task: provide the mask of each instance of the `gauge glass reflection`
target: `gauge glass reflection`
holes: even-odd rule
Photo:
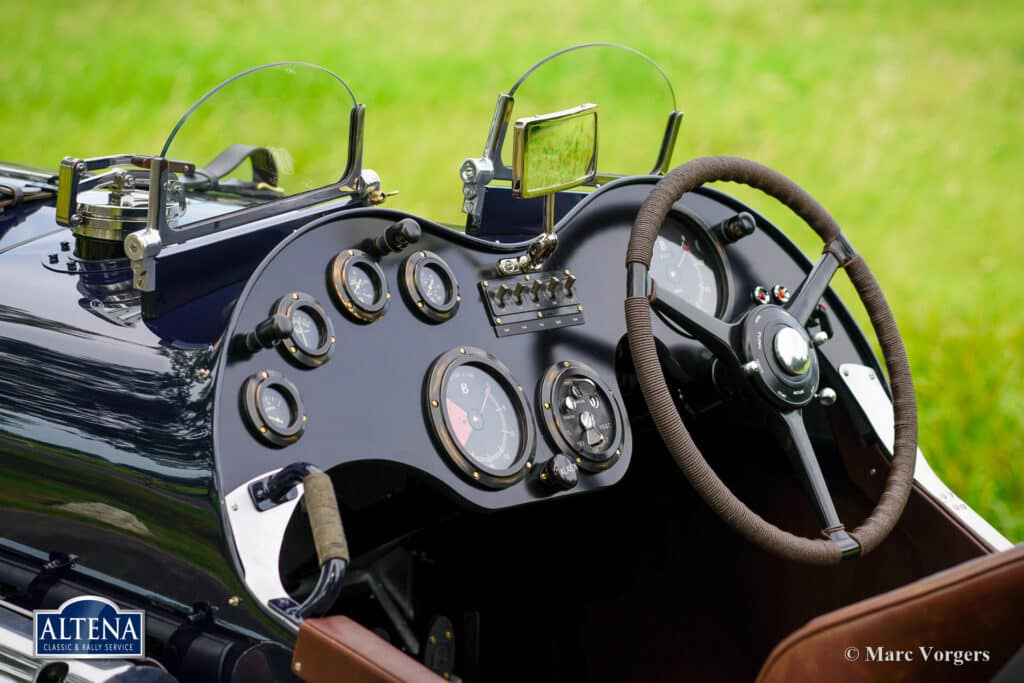
[[[426,300],[436,308],[444,308],[450,297],[450,291],[444,277],[436,266],[429,264],[420,266],[417,276],[419,291]]]
[[[290,317],[293,327],[293,338],[302,349],[309,353],[313,353],[320,348],[324,341],[324,334],[321,324],[304,308],[299,307],[293,310]]]
[[[368,308],[372,307],[379,298],[380,294],[380,287],[374,275],[367,266],[361,263],[356,263],[350,267],[346,276],[347,287],[352,297],[362,306]]]
[[[267,421],[273,424],[276,429],[283,430],[291,426],[295,420],[294,410],[290,402],[280,390],[273,386],[264,386],[259,397],[260,405],[263,416]]]
[[[512,401],[501,384],[487,370],[466,363],[455,368],[449,374],[443,397],[447,424],[452,437],[472,462],[479,466],[498,471],[507,470],[513,465],[520,450],[521,436],[517,414]]]
[[[691,303],[705,313],[714,316],[719,313],[721,285],[717,273],[717,258],[713,253],[713,248],[706,237],[697,233],[697,229],[671,219],[666,222],[656,240],[653,250],[650,273],[657,283],[657,287]]]

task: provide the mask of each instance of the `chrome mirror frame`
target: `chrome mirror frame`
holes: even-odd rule
[[[545,196],[575,187],[592,181],[596,175],[598,148],[598,105],[587,103],[570,109],[516,120],[513,131],[512,193],[516,198],[527,198]],[[535,151],[531,144],[531,138],[541,130],[548,129],[584,118],[593,118],[593,128],[588,131],[590,154],[583,173],[540,187],[535,187],[530,184],[531,159]]]

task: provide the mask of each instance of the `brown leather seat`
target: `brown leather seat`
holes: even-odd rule
[[[344,615],[305,620],[301,625],[292,662],[292,671],[303,680],[312,683],[445,683],[444,679],[367,629]]]
[[[1010,550],[975,559],[934,575],[814,619],[773,648],[757,679],[758,683],[790,683],[796,681],[856,682],[949,681],[989,681],[1024,644],[1024,544]]]

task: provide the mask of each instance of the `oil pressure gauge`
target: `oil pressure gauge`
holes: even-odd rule
[[[328,280],[333,294],[344,312],[361,322],[369,323],[380,319],[386,312],[391,296],[383,270],[367,253],[356,249],[349,249],[341,252],[332,260],[328,270]]]
[[[336,340],[334,328],[330,318],[318,301],[310,295],[302,292],[294,292],[283,297],[275,304],[274,313],[286,316],[292,322],[292,334],[278,345],[286,355],[305,367],[318,367],[327,362],[334,353]]]
[[[543,420],[549,436],[558,449],[575,458],[576,464],[584,471],[594,472],[609,468],[620,456],[628,435],[623,404],[611,387],[590,366],[574,361],[563,361],[551,367],[545,374],[538,388],[538,402],[543,414]]]
[[[457,311],[461,300],[456,279],[450,267],[441,257],[431,251],[417,251],[408,257],[403,265],[403,276],[401,282],[403,294],[418,314],[432,322],[443,322],[454,316]]]

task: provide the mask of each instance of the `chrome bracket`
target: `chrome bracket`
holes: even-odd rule
[[[499,275],[508,276],[523,274],[541,270],[546,260],[557,249],[558,239],[557,234],[546,232],[536,237],[530,242],[526,253],[521,256],[501,259],[498,263],[497,268]]]

